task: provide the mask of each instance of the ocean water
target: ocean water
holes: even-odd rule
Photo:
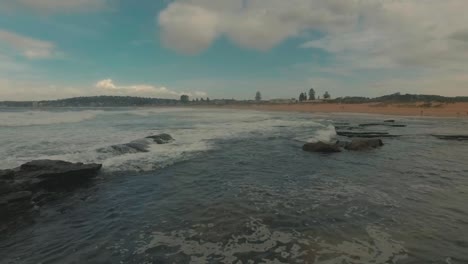
[[[0,109],[0,169],[12,168],[33,159],[59,159],[77,162],[96,162],[104,164],[102,172],[90,185],[81,187],[62,199],[46,204],[31,223],[0,239],[0,263],[325,263],[468,263],[468,142],[445,141],[432,137],[434,133],[467,134],[468,119],[419,118],[360,115],[263,112],[219,109],[158,108],[120,109],[53,109],[38,111],[23,109]],[[334,124],[344,122],[355,124],[380,121],[391,118],[408,126],[403,128],[375,128],[403,136],[384,140],[385,145],[382,149],[360,152],[343,152],[330,155],[303,152],[300,147],[306,142],[337,139]],[[174,142],[164,145],[148,144],[149,153],[124,153],[98,151],[112,145],[134,141],[143,142],[145,136],[168,132],[175,138]]]

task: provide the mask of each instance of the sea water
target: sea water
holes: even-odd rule
[[[0,263],[468,263],[468,142],[446,141],[435,138],[431,134],[466,134],[468,123],[466,119],[420,118],[359,115],[263,112],[238,110],[171,108],[118,108],[114,109],[0,109],[0,169],[12,168],[33,159],[57,159],[75,162],[94,162],[103,164],[102,173],[88,186],[81,187],[63,198],[44,205],[33,222],[0,238]],[[300,147],[306,142],[337,140],[335,124],[344,122],[354,124],[377,122],[390,118],[408,126],[401,128],[377,128],[402,137],[385,139],[383,148],[369,151],[322,154],[303,152]],[[126,143],[160,133],[169,133],[176,141],[164,145],[148,144],[148,152],[124,153],[98,151],[113,145]]]

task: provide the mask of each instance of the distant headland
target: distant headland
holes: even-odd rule
[[[397,93],[374,98],[362,97],[344,97],[332,98],[327,91],[321,99],[314,94],[300,93],[299,98],[263,100],[259,91],[252,100],[219,99],[201,98],[190,98],[186,95],[182,95],[179,99],[168,99],[144,97],[120,96],[100,96],[78,97],[55,100],[29,101],[0,101],[0,107],[6,108],[13,107],[36,108],[73,107],[162,107],[166,106],[219,107],[238,109],[246,109],[280,111],[321,112],[373,113],[380,114],[419,116],[439,116],[468,117],[468,96],[448,97],[436,95],[403,94]]]

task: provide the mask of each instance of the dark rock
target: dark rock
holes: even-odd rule
[[[25,201],[25,200],[30,201],[30,200],[32,196],[32,192],[28,191],[22,191],[18,192],[10,193],[0,198],[0,200],[1,200],[9,204],[10,203],[16,202]]]
[[[379,126],[396,127],[406,127],[406,125],[400,124],[389,124],[389,122],[385,123],[373,123],[359,124],[360,127],[366,127],[375,126]]]
[[[48,202],[55,200],[59,197],[59,194],[54,192],[51,192],[41,191],[39,192],[34,194],[32,198],[32,201],[38,206],[42,206]]]
[[[341,152],[341,150],[339,146],[335,144],[330,144],[322,142],[318,142],[314,143],[306,143],[302,148],[304,151],[313,152],[330,153]]]
[[[335,126],[335,129],[338,130],[363,130],[363,127],[349,126]]]
[[[337,135],[342,136],[353,138],[353,137],[366,138],[380,138],[384,137],[387,138],[398,137],[401,135],[391,135],[387,132],[359,132],[341,131],[337,131]]]
[[[14,190],[14,189],[11,183],[3,180],[0,180],[0,195],[1,195],[15,191]]]
[[[135,153],[148,152],[149,144],[153,143],[161,144],[165,144],[170,142],[174,140],[171,135],[167,134],[158,134],[160,135],[149,136],[143,139],[135,140],[129,143],[113,145],[112,146],[98,149],[96,151],[100,153],[110,153],[115,155],[130,154]]]
[[[158,144],[165,144],[170,142],[174,140],[171,135],[163,133],[164,134],[162,134],[151,136],[146,137],[146,138],[151,139]]]
[[[135,140],[129,143],[113,145],[108,147],[97,149],[97,152],[102,153],[110,153],[118,155],[136,153],[144,152],[148,152],[148,147],[149,143],[148,140],[144,139],[139,139],[141,140]]]
[[[130,142],[130,143],[116,145],[110,146],[110,150],[109,148],[102,149],[97,151],[104,152],[111,152],[121,154],[135,153],[144,152],[148,152],[148,145],[143,144],[134,142]]]
[[[336,141],[335,145],[342,148],[344,148],[351,142],[341,141]]]
[[[393,123],[396,121],[394,120],[390,119],[388,120],[384,120],[385,123]]]
[[[0,198],[0,222],[8,221],[11,216],[26,212],[33,206],[31,199],[32,193],[28,191],[23,191],[19,192],[10,193],[1,197]]]
[[[8,170],[0,170],[0,179],[13,179],[14,175],[14,171],[12,170],[6,169]]]
[[[360,124],[358,125],[362,127],[375,126],[380,126],[384,124],[378,123],[366,123],[364,124]]]
[[[431,135],[439,139],[445,140],[449,140],[464,141],[468,140],[468,135]]]
[[[380,147],[384,145],[381,139],[357,139],[359,140],[354,140],[348,144],[346,144],[345,149],[354,151],[365,150],[376,148]]]
[[[15,180],[19,180],[24,189],[33,190],[38,187],[45,188],[63,188],[72,187],[78,184],[88,181],[91,177],[95,176],[102,166],[101,164],[92,164],[74,163],[56,160],[37,160],[26,163],[15,169]]]
[[[101,168],[102,164],[90,164],[76,163],[54,160],[36,160],[24,164],[19,167],[12,170],[14,177],[10,177],[11,172],[8,173],[10,180],[0,180],[0,225],[14,227],[24,221],[25,217],[30,215],[34,212],[33,207],[39,208],[38,205],[42,205],[55,196],[45,190],[52,189],[62,191],[68,190],[88,181],[92,177],[96,175]]]

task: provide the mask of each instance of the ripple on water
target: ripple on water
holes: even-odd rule
[[[163,259],[169,262],[182,258],[189,263],[209,263],[213,262],[226,263],[321,263],[325,264],[340,263],[393,263],[406,257],[406,250],[400,242],[394,240],[379,227],[370,225],[366,227],[364,237],[339,242],[335,244],[323,240],[319,237],[314,237],[293,231],[286,231],[272,230],[258,219],[251,218],[245,224],[243,232],[232,236],[225,241],[211,240],[209,234],[209,230],[217,226],[213,224],[194,226],[190,229],[167,232],[154,232],[150,234],[141,234],[141,240],[136,244],[140,245],[133,253],[139,260],[148,262]],[[118,245],[116,249],[120,251]]]

